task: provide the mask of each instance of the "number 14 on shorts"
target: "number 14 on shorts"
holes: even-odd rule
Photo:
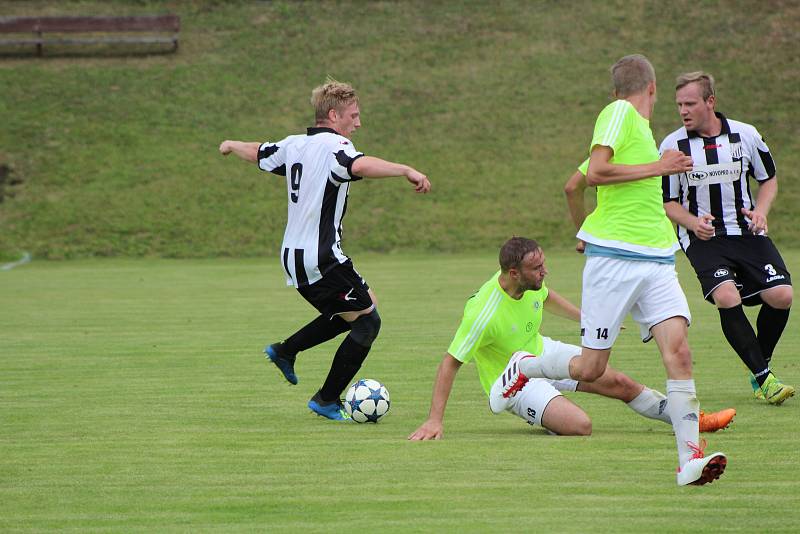
[[[608,340],[608,334],[609,328],[595,328],[594,331],[594,335],[597,340],[602,339]],[[586,328],[581,328],[581,337],[584,337],[586,334]]]

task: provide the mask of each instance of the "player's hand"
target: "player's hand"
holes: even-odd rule
[[[232,142],[228,140],[225,140],[220,144],[219,149],[220,153],[224,156],[226,156],[232,152]]]
[[[705,214],[700,217],[695,218],[695,222],[691,230],[700,240],[708,240],[714,237],[715,231],[713,226],[711,223],[714,219],[713,215],[709,214]]]
[[[746,208],[741,208],[741,213],[748,217],[751,221],[748,226],[749,230],[758,235],[765,235],[768,231],[767,216],[755,210],[750,210]]]
[[[428,420],[419,427],[415,432],[408,436],[408,440],[416,441],[419,440],[440,440],[443,436],[443,426],[441,422]]]
[[[415,192],[420,193],[426,193],[430,191],[431,187],[430,181],[428,180],[427,176],[412,168],[410,168],[406,176],[409,182],[414,185]]]
[[[661,175],[669,175],[682,173],[691,171],[693,167],[693,162],[691,157],[684,154],[680,151],[672,149],[666,149],[659,160],[662,168]]]
[[[586,245],[585,241],[581,240],[578,240],[575,249],[577,253],[583,254],[585,250]]]

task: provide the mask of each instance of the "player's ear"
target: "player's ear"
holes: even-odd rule
[[[338,118],[338,113],[336,109],[332,108],[328,110],[328,114],[327,114],[329,122],[335,122]]]

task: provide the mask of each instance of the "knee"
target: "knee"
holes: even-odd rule
[[[793,299],[793,291],[791,286],[781,286],[762,293],[762,300],[772,307],[778,309],[788,309],[791,307]]]
[[[592,423],[587,414],[583,414],[583,416],[575,421],[571,427],[569,433],[565,435],[582,436],[590,436],[592,433]]]
[[[741,304],[741,298],[738,291],[733,283],[723,283],[712,292],[712,299],[718,308],[731,308]]]
[[[381,325],[381,319],[375,307],[371,312],[360,316],[351,323],[351,328],[350,337],[358,344],[365,347],[370,347],[379,333]]]
[[[600,365],[587,365],[587,361],[580,361],[582,362],[577,362],[571,373],[572,378],[578,381],[585,382],[593,382],[602,376],[606,369],[606,365],[598,366]],[[583,359],[581,358],[575,358],[573,361]]]

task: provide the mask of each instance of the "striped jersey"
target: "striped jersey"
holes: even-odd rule
[[[691,172],[662,177],[663,202],[677,201],[688,211],[698,217],[709,213],[714,216],[713,224],[716,236],[727,235],[753,235],[748,226],[751,220],[741,213],[741,208],[754,209],[754,198],[751,192],[749,177],[760,183],[773,178],[776,172],[775,164],[768,148],[756,128],[748,124],[728,119],[720,113],[716,113],[722,124],[719,136],[706,138],[683,127],[668,135],[661,144],[660,151],[676,149],[693,158],[693,168]],[[682,248],[686,249],[696,237],[692,232],[679,225],[678,235]]]
[[[525,291],[519,300],[512,299],[499,284],[499,271],[473,295],[467,301],[461,323],[447,352],[458,360],[464,363],[475,360],[481,384],[488,396],[494,381],[501,375],[511,356],[515,351],[524,350],[533,354],[541,354],[543,343],[539,330],[542,319],[543,304],[549,294],[545,285],[538,291]]]
[[[292,135],[276,143],[264,142],[258,149],[257,163],[260,169],[285,177],[287,184],[288,214],[281,255],[281,262],[287,276],[287,285],[298,287],[307,286],[321,279],[326,272],[349,259],[341,250],[342,220],[345,215],[350,182],[361,179],[352,173],[352,163],[364,154],[357,151],[349,140],[329,128],[315,127],[309,128],[306,135]]]

